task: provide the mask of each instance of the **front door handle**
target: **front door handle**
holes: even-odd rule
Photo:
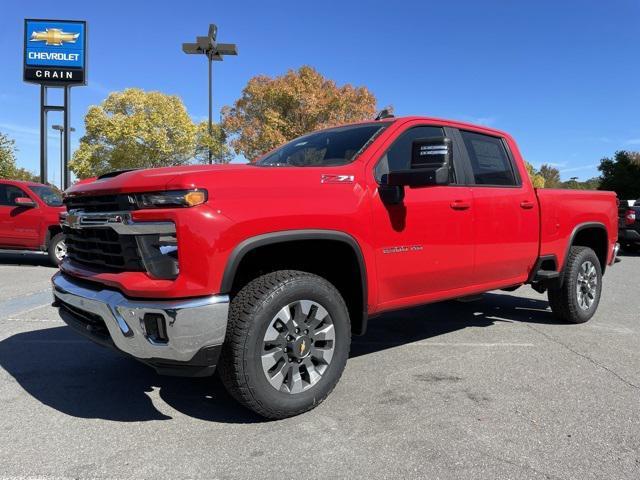
[[[530,209],[534,208],[534,202],[530,201],[522,201],[520,204],[521,208],[526,209]]]
[[[453,201],[450,205],[451,208],[455,210],[465,210],[469,209],[471,205],[470,204],[469,202],[460,200],[455,200],[457,201]]]

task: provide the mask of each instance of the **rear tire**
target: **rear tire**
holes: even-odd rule
[[[570,249],[562,279],[562,286],[548,289],[548,295],[549,303],[554,314],[558,319],[569,323],[585,323],[595,314],[600,300],[602,285],[602,275],[600,263],[594,251],[588,247],[574,246]]]
[[[226,337],[218,370],[223,383],[230,394],[246,407],[267,418],[278,419],[294,416],[316,407],[330,394],[341,377],[349,355],[351,330],[347,307],[338,290],[324,278],[305,272],[290,270],[281,270],[258,277],[241,289],[231,302]]]
[[[58,233],[50,240],[48,248],[48,256],[50,261],[52,265],[57,266],[59,265],[66,254],[65,238],[63,233]]]

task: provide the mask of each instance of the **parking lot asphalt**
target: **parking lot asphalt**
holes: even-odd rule
[[[326,402],[307,414],[281,421],[265,421],[237,405],[225,392],[218,379],[186,379],[157,376],[150,368],[93,344],[67,329],[50,306],[49,280],[55,270],[47,266],[45,256],[0,254],[0,478],[289,478],[566,479],[640,479],[640,256],[626,256],[606,273],[600,309],[590,323],[579,325],[558,324],[552,317],[545,297],[525,286],[514,292],[492,292],[473,302],[450,301],[386,315],[372,320],[367,336],[354,338],[351,356],[341,381]]]

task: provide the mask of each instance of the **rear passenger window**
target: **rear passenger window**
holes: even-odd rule
[[[509,186],[514,186],[518,184],[514,172],[512,164],[508,156],[501,138],[465,131],[460,131],[467,150],[471,164],[474,176],[475,184],[484,185]]]

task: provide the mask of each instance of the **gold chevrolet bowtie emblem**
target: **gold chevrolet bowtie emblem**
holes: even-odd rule
[[[31,36],[30,41],[35,42],[44,41],[48,45],[62,46],[65,43],[75,43],[80,34],[78,33],[69,33],[56,28],[48,28],[44,31],[33,31]]]
[[[302,355],[304,352],[306,348],[306,344],[303,340],[302,343],[300,345],[300,354]]]

